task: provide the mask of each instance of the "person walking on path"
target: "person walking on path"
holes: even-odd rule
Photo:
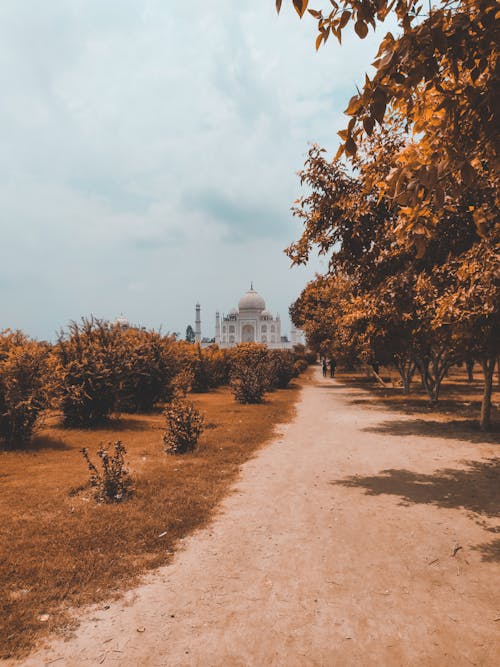
[[[333,378],[334,378],[336,366],[336,362],[334,358],[332,357],[329,362],[330,373],[330,377]]]
[[[327,376],[327,363],[326,358],[323,358],[322,365],[323,378]]]

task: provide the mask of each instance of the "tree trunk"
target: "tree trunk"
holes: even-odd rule
[[[376,371],[372,369],[371,372],[375,378],[383,388],[387,388],[387,386],[383,379],[382,378]]]
[[[490,357],[492,358],[482,360],[482,365],[484,377],[484,388],[481,408],[480,425],[480,429],[483,431],[489,431],[491,424],[490,418],[491,414],[491,397],[492,393],[493,377],[496,361],[496,357]]]
[[[469,383],[473,382],[473,373],[474,361],[472,358],[468,357],[466,360],[466,365],[468,376],[468,381]]]
[[[454,360],[447,359],[444,350],[442,349],[431,352],[430,359],[418,359],[417,364],[421,377],[423,386],[428,394],[431,404],[434,405],[438,402],[441,384],[447,372]]]
[[[414,361],[410,358],[402,356],[395,356],[396,366],[400,375],[402,381],[403,391],[403,395],[409,395],[410,391],[411,382],[416,369],[416,365]]]

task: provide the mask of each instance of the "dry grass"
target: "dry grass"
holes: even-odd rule
[[[453,367],[442,384],[438,405],[432,406],[417,373],[414,379],[409,397],[404,395],[401,388],[397,386],[398,376],[396,372],[389,372],[384,367],[380,373],[386,384],[385,389],[374,378],[361,371],[351,372],[343,371],[336,373],[337,380],[347,386],[353,386],[367,391],[352,400],[374,408],[381,407],[417,417],[413,423],[413,433],[429,436],[444,437],[462,437],[471,441],[498,442],[500,427],[500,404],[499,385],[495,376],[491,415],[492,428],[490,433],[480,433],[479,428],[479,416],[483,389],[482,376],[479,366],[475,365],[474,382],[468,383],[465,369]],[[403,422],[401,426],[401,436],[408,430],[410,422]],[[397,431],[397,423],[393,423],[392,430]]]
[[[209,426],[202,436],[196,453],[173,457],[162,452],[162,428],[164,420],[161,414],[128,416],[104,429],[96,430],[64,429],[57,416],[51,416],[46,428],[35,438],[32,448],[23,452],[0,452],[1,503],[0,507],[1,581],[0,656],[5,657],[26,653],[45,632],[63,629],[70,621],[68,608],[101,601],[132,585],[144,571],[169,562],[178,539],[209,521],[217,505],[238,474],[239,466],[273,435],[275,425],[291,418],[298,389],[298,385],[272,393],[263,405],[240,405],[235,403],[228,389],[223,388],[208,394],[197,396],[195,402],[204,413]],[[85,492],[71,496],[70,491],[89,480],[86,466],[79,449],[85,445],[93,458],[99,443],[122,439],[127,449],[126,458],[135,482],[135,492],[132,499],[120,505],[96,505]]]

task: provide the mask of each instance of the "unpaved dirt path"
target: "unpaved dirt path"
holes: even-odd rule
[[[92,609],[83,618],[74,638],[58,641],[21,664],[28,666],[54,665],[187,666],[376,666],[387,667],[500,665],[500,563],[498,540],[491,529],[498,525],[499,500],[493,498],[495,478],[485,460],[499,455],[498,445],[412,434],[414,419],[362,405],[364,393],[318,376],[315,383],[303,388],[294,423],[281,427],[281,434],[242,469],[241,479],[212,525],[185,540],[172,565],[160,569],[120,601]],[[472,468],[466,461],[482,462]]]

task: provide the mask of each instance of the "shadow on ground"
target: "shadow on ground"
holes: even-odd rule
[[[384,470],[373,476],[354,476],[332,482],[332,484],[363,489],[370,495],[378,495],[387,494],[400,496],[404,503],[423,503],[445,508],[461,508],[485,516],[495,518],[500,517],[500,458],[496,457],[477,461],[464,461],[465,469],[439,469],[430,475],[402,469],[394,469]]]
[[[395,436],[415,436],[434,437],[456,439],[468,441],[474,443],[487,443],[500,444],[500,434],[497,429],[497,425],[495,425],[495,430],[491,432],[483,432],[479,430],[478,422],[473,420],[456,420],[442,421],[434,420],[417,419],[413,420],[391,420],[383,422],[376,426],[372,426],[362,429],[367,432]]]
[[[318,382],[317,387],[323,389],[344,390],[346,385],[330,383]]]
[[[483,561],[488,562],[500,562],[500,539],[497,539],[491,542],[479,545],[471,548],[475,551],[478,551],[481,555]]]
[[[21,452],[26,453],[33,453],[45,450],[65,451],[71,449],[71,447],[65,443],[63,438],[55,436],[43,434],[44,435],[35,435],[30,442],[23,446],[4,449],[7,451],[17,453]]]
[[[477,378],[471,383],[466,382],[464,377],[450,377],[445,379],[442,386],[440,399],[438,404],[432,405],[425,391],[417,380],[413,383],[410,395],[403,395],[401,387],[394,385],[389,377],[383,376],[387,386],[383,387],[371,377],[366,377],[356,373],[341,372],[336,383],[350,390],[347,398],[352,405],[362,405],[368,409],[397,411],[409,415],[426,415],[430,414],[439,415],[446,419],[455,419],[468,420],[478,422],[483,390],[482,382]],[[498,388],[495,382],[494,393],[492,397],[491,419],[496,428],[496,432],[500,434],[500,404],[498,400]]]

